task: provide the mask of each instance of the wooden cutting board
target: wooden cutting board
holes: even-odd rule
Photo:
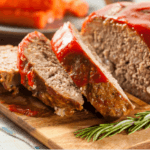
[[[78,112],[73,115],[74,116],[68,117],[60,117],[54,114],[52,109],[48,109],[40,102],[39,101],[37,105],[37,102],[31,98],[26,97],[26,98],[19,96],[15,98],[7,94],[3,95],[0,95],[0,111],[4,114],[10,119],[33,136],[44,144],[49,148],[54,149],[125,149],[130,148],[139,144],[145,143],[150,141],[150,129],[138,131],[130,135],[128,135],[124,132],[121,133],[111,137],[106,138],[100,141],[91,142],[93,141],[87,142],[87,141],[83,139],[77,138],[73,134],[76,130],[105,122],[103,118],[101,117],[98,118],[97,116],[87,111]],[[28,101],[40,109],[47,110],[42,112],[43,113],[41,116],[35,117],[31,117],[12,112],[8,109],[10,104],[7,103],[16,103],[16,101],[20,101],[20,100],[25,104],[23,105],[28,105]],[[149,105],[134,97],[128,94],[128,97],[134,102],[136,106],[135,110],[131,112],[130,116],[138,112],[144,111],[150,109]]]

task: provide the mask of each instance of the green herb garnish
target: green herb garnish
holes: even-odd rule
[[[79,130],[75,132],[74,132],[76,137],[79,137],[87,139],[88,143],[92,137],[93,139],[93,141],[100,140],[101,140],[106,137],[111,136],[112,136],[125,130],[126,130],[128,134],[134,133],[134,132],[139,130],[143,128],[145,129],[150,128],[150,111],[145,111],[147,112],[143,112],[135,114],[136,118],[128,117],[126,118],[128,119],[115,123],[101,124],[97,126],[90,127]]]

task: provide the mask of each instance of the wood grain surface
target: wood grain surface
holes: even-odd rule
[[[20,96],[19,97],[13,97],[7,94],[3,95],[0,95],[0,108],[1,112],[18,125],[44,144],[49,148],[56,149],[121,149],[119,148],[125,149],[130,148],[143,143],[150,142],[150,129],[138,131],[130,135],[128,135],[124,132],[121,133],[111,137],[106,138],[100,141],[92,142],[93,141],[87,142],[87,141],[83,139],[77,138],[74,136],[73,132],[79,129],[102,123],[105,123],[105,121],[102,117],[98,117],[90,112],[85,110],[80,112],[77,112],[73,115],[69,117],[60,117],[54,114],[52,109],[48,108],[45,106],[40,102],[38,102],[38,106],[40,104],[42,108],[47,110],[43,116],[39,117],[30,117],[9,111],[8,107],[9,107],[10,103],[13,103],[20,98],[21,101],[22,97]],[[136,109],[135,110],[131,112],[130,116],[132,116],[137,112],[148,110],[150,106],[142,101],[128,94],[128,95],[136,105]],[[26,101],[30,100],[33,104],[34,106],[35,100],[31,101],[32,98],[25,98],[23,97]]]

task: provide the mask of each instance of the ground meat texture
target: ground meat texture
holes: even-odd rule
[[[17,94],[19,90],[17,89],[19,89],[20,81],[20,76],[19,71],[17,67],[17,47],[14,47],[10,45],[6,45],[8,46],[0,46],[0,82],[4,87],[5,89],[9,91],[13,91],[13,94]]]
[[[144,101],[150,103],[150,58],[149,45],[147,42],[150,30],[146,29],[147,25],[145,25],[144,21],[148,24],[150,24],[146,17],[149,15],[148,12],[143,10],[142,14],[144,17],[144,19],[141,18],[141,21],[137,21],[133,22],[132,25],[135,25],[136,30],[133,28],[131,28],[131,22],[136,19],[140,20],[140,16],[138,16],[141,12],[134,13],[132,20],[127,19],[125,18],[127,17],[124,13],[124,20],[129,21],[126,23],[120,23],[120,21],[114,20],[114,17],[122,13],[127,9],[125,6],[119,9],[119,13],[114,9],[113,9],[115,13],[110,16],[109,18],[104,16],[110,14],[110,8],[108,11],[105,7],[105,10],[99,10],[93,18],[90,17],[84,22],[82,30],[82,35],[85,41],[89,44],[93,51],[97,53],[99,57],[99,61],[102,62],[118,81],[122,88],[126,91],[130,93]],[[135,5],[135,10],[140,7],[144,9],[143,4],[145,7],[149,7],[150,3],[147,5],[147,3],[143,3]],[[118,4],[113,4],[113,8],[117,6],[122,6]],[[144,35],[140,34],[139,28],[140,28],[142,33],[142,30]],[[139,25],[138,29],[137,27],[139,23],[144,25]],[[131,4],[133,3],[128,3],[129,7]],[[105,15],[104,14],[105,11]]]
[[[100,62],[97,61],[98,57],[96,54],[92,53],[90,49],[84,44],[78,32],[75,28],[71,23],[67,22],[56,32],[51,42],[53,51],[54,51],[58,59],[62,64],[76,85],[81,89],[82,93],[86,96],[88,101],[95,107],[97,111],[101,113],[105,118],[110,119],[116,119],[120,117],[129,113],[134,107],[118,84],[116,80],[112,77],[110,73],[106,71],[106,69],[102,66]]]
[[[64,71],[62,67],[58,61],[55,55],[51,49],[51,45],[49,40],[42,34],[38,32],[34,32],[29,34],[22,40],[23,41],[19,44],[18,57],[18,65],[19,71],[21,75],[21,82],[28,90],[32,91],[33,95],[33,96],[37,97],[41,100],[47,105],[52,107],[55,109],[55,113],[61,116],[68,115],[74,114],[74,110],[82,110],[82,106],[84,102],[82,98],[82,94],[81,94],[79,89],[78,89],[70,78],[68,74]]]

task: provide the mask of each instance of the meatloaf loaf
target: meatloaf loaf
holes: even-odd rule
[[[84,39],[93,49],[99,56],[101,62],[106,65],[113,75],[118,81],[121,86],[124,90],[145,101],[150,103],[150,41],[150,2],[144,2],[139,4],[127,2],[122,2],[118,3],[115,3],[107,6],[102,9],[92,13],[84,22],[82,28],[82,35]]]
[[[4,87],[5,89],[9,91],[13,91],[14,94],[17,94],[18,93],[18,89],[20,84],[20,76],[19,71],[17,67],[17,47],[14,47],[10,45],[6,45],[8,46],[0,46],[0,82]]]
[[[81,94],[80,91],[75,85],[69,76],[63,69],[52,50],[51,49],[51,45],[49,40],[42,34],[38,32],[32,32],[25,37],[19,45],[18,54],[18,66],[21,77],[21,83],[30,91],[32,91],[33,95],[33,96],[37,97],[41,100],[47,105],[51,106],[55,109],[55,113],[61,116],[74,114],[74,110],[82,110],[82,106],[84,102]]]
[[[96,109],[99,112],[106,118],[109,119],[116,119],[122,116],[122,115],[126,115],[130,110],[134,108],[134,107],[118,84],[116,80],[112,77],[110,73],[106,71],[99,61],[97,61],[98,57],[95,53],[95,55],[92,54],[90,49],[84,44],[78,32],[73,25],[69,22],[67,22],[56,32],[51,42],[53,51],[54,51],[59,61],[61,62],[65,69],[67,71],[74,82],[80,88],[82,92]]]

